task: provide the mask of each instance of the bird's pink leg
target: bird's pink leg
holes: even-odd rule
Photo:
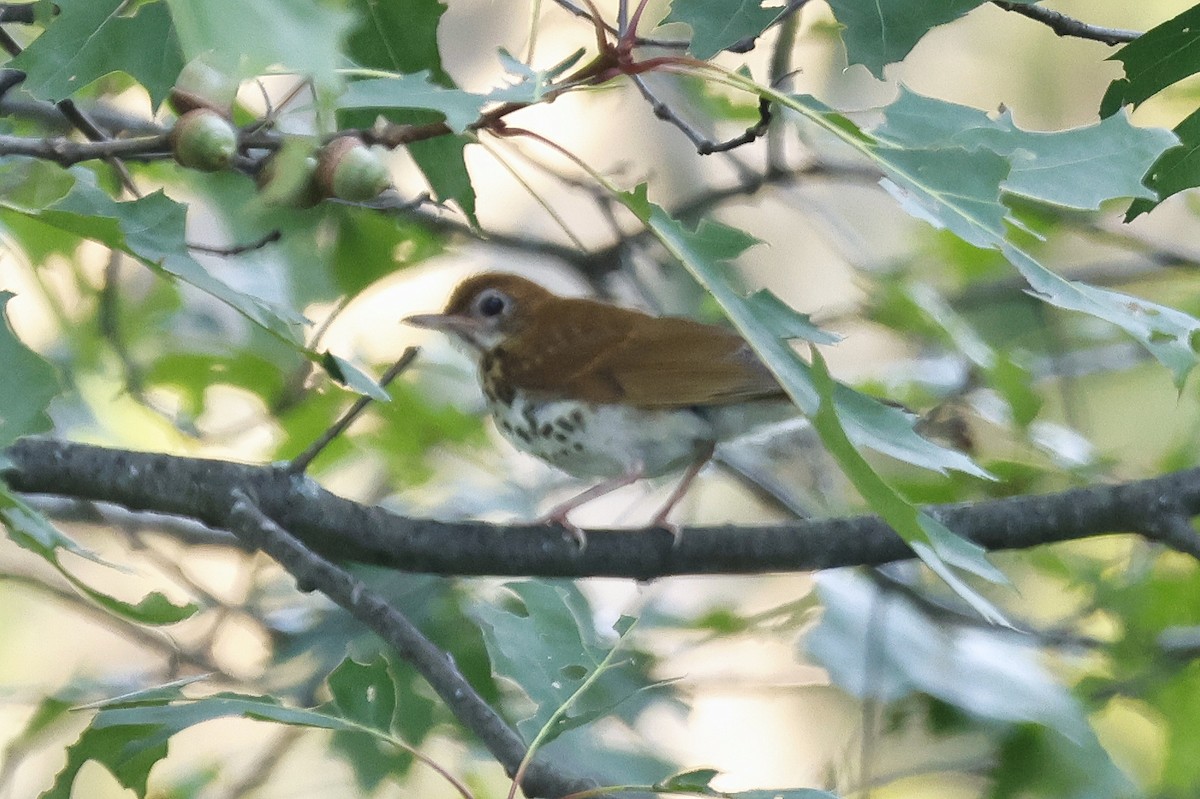
[[[651,521],[651,526],[664,528],[671,532],[674,539],[674,546],[678,546],[681,539],[681,532],[678,526],[667,521],[667,517],[688,491],[692,483],[702,469],[712,458],[715,448],[715,444],[709,443],[690,465],[666,502]]]
[[[537,521],[542,524],[558,524],[564,527],[581,551],[587,546],[584,531],[568,519],[568,514],[580,506],[625,486],[633,484],[645,476],[645,469],[641,463],[637,463],[631,470],[624,474],[601,482],[556,506]]]

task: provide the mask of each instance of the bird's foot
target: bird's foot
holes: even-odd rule
[[[569,512],[574,508],[561,506],[538,518],[537,523],[549,526],[560,526],[563,530],[563,538],[574,543],[579,554],[586,550],[587,542],[585,531],[569,519]]]
[[[665,530],[672,535],[672,549],[678,548],[682,540],[682,530],[680,525],[668,520],[667,517],[673,507],[665,507],[651,520],[650,527]]]
[[[711,443],[702,450],[689,466],[682,478],[668,499],[649,524],[653,527],[664,529],[671,533],[673,538],[673,549],[678,548],[682,539],[682,531],[678,525],[668,521],[668,516],[683,497],[701,470],[711,459],[716,445]]]

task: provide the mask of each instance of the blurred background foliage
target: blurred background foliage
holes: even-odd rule
[[[527,520],[575,484],[502,443],[485,422],[470,363],[445,341],[400,326],[402,316],[438,309],[456,280],[483,269],[517,270],[557,290],[717,321],[723,310],[598,182],[540,141],[460,131],[385,153],[394,190],[372,203],[279,204],[234,169],[206,174],[163,160],[124,163],[144,199],[134,202],[111,164],[96,159],[65,169],[46,159],[0,156],[0,282],[12,331],[0,342],[9,374],[2,444],[32,430],[103,445],[258,462],[290,459],[314,441],[356,398],[313,362],[328,351],[375,374],[418,341],[423,357],[313,464],[312,476],[341,495],[418,516]],[[1195,797],[1200,791],[1200,578],[1195,561],[1129,536],[993,555],[1011,585],[971,582],[1014,626],[990,626],[922,566],[765,577],[678,578],[653,582],[457,579],[363,569],[360,575],[449,653],[473,686],[530,740],[616,643],[619,618],[638,617],[617,658],[546,749],[555,764],[621,785],[660,783],[676,772],[712,767],[659,788],[680,793],[812,788],[847,797]],[[412,756],[415,749],[481,797],[505,795],[504,774],[410,668],[326,599],[300,592],[280,569],[194,527],[43,499],[33,506],[110,567],[71,552],[45,557],[55,534],[11,507],[0,575],[0,796],[452,796],[456,788]],[[713,219],[761,239],[722,273],[745,290],[766,288],[845,340],[822,350],[835,376],[863,391],[938,412],[994,480],[925,471],[874,455],[870,463],[912,502],[953,502],[1131,479],[1197,465],[1200,422],[1190,360],[1155,362],[1158,332],[1132,337],[1111,321],[1043,303],[997,249],[966,242],[906,187],[880,188],[881,166],[800,111],[777,107],[767,136],[728,153],[703,156],[624,79],[533,104],[510,118],[574,154],[626,191],[645,181],[653,201],[687,223]],[[1186,190],[1126,222],[1130,196],[1154,197],[1140,179],[1196,111],[1200,43],[1174,42],[1168,75],[1110,90],[1126,73],[1109,45],[1066,36],[993,4],[955,3],[956,13],[881,4],[911,22],[911,43],[879,36],[869,2],[803,3],[779,26],[775,6],[649,2],[641,34],[692,43],[692,53],[795,96],[812,95],[880,138],[887,107],[905,94],[936,100],[918,116],[930,138],[965,105],[1029,132],[1095,126],[1102,104],[1141,103],[1094,139],[1068,140],[1058,157],[1124,189],[1103,193],[1084,175],[1004,196],[1008,240],[1062,276],[1199,315],[1197,198]],[[235,121],[271,119],[274,129],[299,139],[374,122],[380,111],[339,106],[347,66],[425,75],[449,94],[383,110],[391,122],[436,122],[500,87],[534,100],[537,74],[596,44],[591,24],[554,3],[411,0],[152,0],[35,2],[33,24],[2,23],[27,82],[4,95],[0,134],[31,139],[71,133],[45,103],[69,96],[112,130],[154,133],[174,117],[162,103],[188,58],[201,52],[240,84]],[[680,509],[688,522],[771,523],[795,513],[844,516],[865,507],[809,431],[798,426],[729,446]],[[650,73],[644,79],[656,97],[711,140],[734,136],[758,120],[757,98],[713,78]],[[1096,25],[1148,31],[1185,12],[1179,3],[1062,2],[1054,9]],[[580,524],[642,524],[668,488],[659,484],[628,489],[580,513]],[[1155,177],[1164,193],[1189,184],[1190,155],[1173,150]],[[737,25],[767,28],[749,52],[724,52]],[[279,240],[227,256],[202,251],[257,241],[272,230]],[[1046,200],[1056,189],[1085,195],[1074,205]]]

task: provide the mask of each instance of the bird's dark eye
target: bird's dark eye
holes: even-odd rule
[[[490,292],[481,298],[478,305],[478,309],[480,314],[485,317],[494,317],[499,315],[505,311],[506,307],[505,299],[501,296]]]

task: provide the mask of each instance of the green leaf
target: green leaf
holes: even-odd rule
[[[154,270],[181,280],[217,298],[281,339],[294,345],[299,343],[297,327],[304,321],[303,317],[281,306],[237,290],[210,275],[190,254],[185,241],[186,206],[170,199],[160,191],[132,201],[118,202],[92,182],[91,172],[72,170],[78,179],[71,191],[61,199],[44,207],[29,207],[0,195],[0,206],[25,214],[47,224],[105,244],[135,257]]]
[[[816,587],[824,609],[819,622],[804,638],[805,651],[827,670],[833,682],[855,696],[893,702],[920,692],[956,706],[975,718],[1005,722],[1030,722],[1041,724],[1079,743],[1094,739],[1084,708],[1048,669],[1036,644],[1010,632],[967,625],[952,625],[926,615],[924,610],[898,593],[880,594],[880,588],[864,575],[846,570],[819,574]],[[884,613],[884,625],[876,616]]]
[[[40,556],[56,569],[66,580],[84,595],[110,613],[137,623],[154,625],[171,624],[190,617],[200,609],[195,604],[175,605],[159,592],[152,592],[137,603],[129,603],[94,589],[77,578],[62,565],[59,558],[59,549],[103,565],[110,565],[60,531],[43,516],[0,484],[0,521],[8,531],[10,539],[23,548]]]
[[[810,418],[823,443],[863,498],[952,590],[967,602],[984,618],[993,623],[1008,624],[999,610],[962,580],[957,571],[966,571],[997,583],[1005,583],[1007,578],[987,560],[987,553],[982,547],[956,535],[939,521],[905,500],[880,477],[854,447],[845,432],[834,402],[835,385],[820,354],[813,348],[813,377],[820,399],[819,411]]]
[[[330,208],[338,226],[332,256],[331,275],[341,292],[352,297],[379,279],[393,275],[400,269],[419,263],[444,251],[444,240],[439,234],[422,225],[407,223],[403,220],[378,213],[333,204]]]
[[[921,0],[888,0],[884,3],[873,0],[830,0],[829,4],[837,20],[844,28],[842,35],[849,63],[865,65],[875,77],[882,79],[884,65],[902,61],[920,39],[932,28],[956,20],[987,0],[948,0],[932,3]]]
[[[0,361],[4,366],[4,378],[0,383],[0,447],[6,446],[21,436],[48,430],[53,426],[46,410],[51,400],[60,393],[61,388],[57,374],[53,367],[19,340],[9,321],[7,305],[15,295],[5,290],[0,290]]]
[[[364,371],[349,361],[328,351],[312,359],[318,363],[334,381],[360,394],[381,402],[387,402],[391,399],[385,389],[373,378]]]
[[[1116,764],[1090,731],[1086,740],[1071,740],[1060,731],[1047,727],[1025,724],[1014,727],[1001,741],[997,753],[998,762],[991,774],[993,783],[985,799],[1026,799],[1031,796],[1046,797],[1077,797],[1081,799],[1141,799],[1146,796]],[[1186,796],[1194,787],[1195,783],[1190,783],[1179,796]]]
[[[809,367],[790,346],[758,319],[754,310],[725,280],[723,262],[739,254],[757,241],[744,232],[705,220],[695,231],[689,230],[648,199],[643,184],[633,192],[619,194],[618,198],[638,216],[666,248],[718,302],[738,330],[765,362],[800,409],[811,416],[818,410],[819,399]],[[922,467],[941,472],[949,468],[982,477],[987,474],[963,454],[940,446],[921,437],[913,430],[914,418],[898,408],[887,406],[848,387],[839,386],[836,399],[851,438],[860,445]]]
[[[1200,330],[1200,320],[1175,309],[1111,290],[1094,287],[1078,281],[1069,281],[1046,268],[1029,255],[1013,245],[1005,244],[999,249],[1026,279],[1035,295],[1058,307],[1090,314],[1120,327],[1136,339],[1171,371],[1176,385],[1182,387],[1196,362],[1195,337]]]
[[[270,721],[296,726],[324,729],[360,729],[348,721],[321,711],[283,706],[274,696],[261,696],[224,692],[198,698],[184,697],[177,689],[185,684],[177,682],[149,693],[144,692],[103,702],[91,725],[94,729],[101,729],[133,726],[158,728],[146,731],[145,744],[154,745],[185,729],[216,718],[233,717]]]
[[[452,85],[441,64],[437,35],[440,19],[447,6],[439,0],[349,0],[348,7],[356,13],[356,23],[348,33],[345,52],[361,67],[405,73],[415,73],[427,70],[435,82],[444,86]]]
[[[410,143],[407,148],[431,187],[435,199],[441,202],[454,201],[472,225],[478,226],[476,215],[476,196],[464,155],[465,146],[471,141],[461,136],[441,136]]]
[[[376,654],[374,660],[364,665],[347,658],[331,673],[328,682],[339,714],[380,733],[389,734],[393,725],[407,742],[415,746],[423,740],[433,725],[434,701],[414,692],[414,684],[421,679],[410,672],[407,679],[393,680],[392,668],[403,674],[403,666],[390,667],[385,654]],[[384,780],[396,781],[409,770],[415,759],[411,751],[395,745],[382,745],[379,736],[364,732],[339,730],[334,732],[331,741],[331,748],[342,756],[353,770],[362,795],[372,794]]]
[[[1007,176],[1008,161],[990,149],[907,150],[853,128],[844,117],[829,112],[828,107],[807,97],[788,97],[760,86],[753,90],[803,114],[876,162],[890,178],[884,184],[910,213],[939,227],[944,227],[975,246],[997,249],[1025,278],[1039,298],[1058,307],[1088,313],[1123,328],[1171,370],[1177,385],[1181,385],[1196,362],[1192,336],[1200,330],[1200,321],[1177,310],[1126,295],[1062,278],[1006,239],[1006,210],[1000,202],[1001,184]]]
[[[335,701],[329,706],[315,709],[288,707],[272,696],[258,696],[225,692],[198,698],[185,697],[180,690],[194,680],[179,681],[107,700],[96,705],[99,709],[81,740],[107,733],[125,742],[120,754],[121,760],[148,761],[147,768],[166,754],[166,744],[171,737],[189,728],[217,718],[236,717],[334,731],[337,749],[352,756],[360,751],[359,746],[366,736],[377,748],[380,743],[403,750],[405,744],[390,733],[396,698],[395,689],[386,661],[381,657],[365,665],[346,659],[329,675],[328,684]],[[375,750],[367,759],[369,768],[385,762],[393,766],[410,763],[411,756],[380,761]],[[110,768],[119,767],[121,762],[101,761]],[[136,736],[127,735],[127,731],[136,731]]]
[[[1028,425],[1036,415],[1042,404],[1041,398],[1032,386],[1032,377],[1027,369],[1020,366],[1005,354],[999,352],[982,339],[976,332],[931,286],[921,283],[908,283],[899,289],[927,321],[942,331],[947,342],[988,376],[991,383],[1009,404],[1015,421],[1022,426]]]
[[[378,657],[369,664],[361,664],[348,657],[329,675],[328,683],[333,699],[333,704],[341,716],[369,728],[390,733],[393,715],[396,709],[396,690],[385,659]]]
[[[672,0],[670,10],[663,23],[681,22],[689,25],[693,31],[689,49],[692,55],[701,60],[707,60],[731,46],[747,39],[756,39],[779,15],[780,7],[762,8],[762,0]]]
[[[203,55],[214,66],[240,78],[252,77],[268,70],[295,72],[311,78],[322,92],[341,84],[337,69],[343,66],[342,43],[353,22],[353,16],[339,3],[328,0],[258,0],[248,3],[237,0],[163,0],[169,7],[186,61]]]
[[[23,548],[38,555],[57,566],[57,551],[61,549],[87,559],[103,563],[97,556],[60,531],[43,516],[0,483],[0,520],[8,530],[10,539]]]
[[[1200,72],[1200,5],[1194,6],[1143,34],[1117,51],[1110,59],[1122,62],[1126,77],[1112,81],[1103,98],[1100,109],[1101,116],[1109,116],[1125,105],[1131,104],[1135,106],[1167,87],[1189,76]]]
[[[458,89],[444,87],[430,81],[430,75],[426,70],[411,74],[397,74],[389,77],[369,78],[351,82],[337,100],[338,109],[427,109],[440,113],[455,133],[461,133],[480,117],[483,106],[490,101],[488,96],[475,94]]]
[[[195,603],[176,605],[160,592],[151,592],[136,603],[123,601],[90,587],[59,566],[59,571],[78,590],[111,614],[139,624],[152,625],[162,625],[173,624],[191,617],[199,611],[200,607]]]
[[[1155,192],[1155,199],[1137,199],[1130,207],[1125,218],[1128,222],[1156,207],[1159,202],[1184,190],[1200,186],[1200,110],[1196,110],[1181,122],[1172,130],[1179,140],[1179,145],[1164,152],[1150,168],[1145,183]]]
[[[1009,211],[1000,201],[1000,186],[1008,176],[1010,164],[1003,156],[984,150],[970,152],[960,149],[914,149],[874,148],[887,174],[883,186],[907,212],[938,227],[944,227],[974,246],[985,247],[1005,235],[1004,223]]]
[[[833,794],[815,789],[780,789],[754,790],[735,792],[721,792],[711,787],[711,781],[720,774],[716,769],[702,768],[680,773],[645,788],[646,792],[673,794],[682,794],[718,797],[725,799],[838,799]]]
[[[502,47],[499,51],[500,61],[506,72],[519,78],[518,82],[514,85],[495,90],[490,95],[491,99],[533,103],[542,100],[551,89],[555,80],[580,61],[586,52],[584,48],[578,49],[556,64],[547,69],[534,69],[520,61]]]
[[[104,76],[117,71],[125,72],[144,86],[156,106],[165,99],[183,65],[182,51],[165,4],[154,1],[131,5],[125,0],[57,0],[61,11],[47,26],[45,31],[8,65],[26,71],[29,76],[22,87],[39,98],[55,101],[66,98]]]
[[[437,41],[438,24],[447,7],[438,0],[351,0],[350,6],[359,12],[357,25],[349,32],[346,54],[360,67],[402,73],[428,72],[431,80],[450,89],[455,85],[442,67]],[[478,224],[475,215],[476,199],[463,154],[467,140],[458,136],[440,136],[409,144],[407,149],[428,181],[436,199],[442,202],[454,201],[459,206],[472,224]],[[389,111],[382,114],[390,121],[402,124],[419,124],[438,120],[439,114],[428,111]],[[339,124],[369,128],[375,116],[364,111],[339,113]]]
[[[703,768],[688,771],[673,775],[654,785],[654,791],[673,792],[703,793],[711,795],[718,795],[710,787],[711,781],[721,773],[715,769]]]
[[[75,178],[71,173],[46,160],[27,158],[13,158],[0,165],[0,194],[9,204],[30,209],[43,208],[65,197],[76,183]]]
[[[999,186],[1005,191],[1071,208],[1098,209],[1102,202],[1117,197],[1154,197],[1153,192],[1142,183],[1147,171],[1162,153],[1175,144],[1176,138],[1163,129],[1133,127],[1124,113],[1084,127],[1046,133],[1019,130],[1007,110],[995,120],[980,110],[919,95],[903,86],[897,99],[885,108],[886,122],[870,131],[878,139],[902,147],[923,150],[961,148],[970,151],[985,149],[1004,157],[1011,167]],[[949,183],[954,181],[938,178],[938,182]]]
[[[138,725],[107,729],[88,727],[66,751],[67,763],[56,776],[53,785],[40,795],[39,799],[71,799],[74,780],[81,768],[89,761],[97,762],[113,775],[121,786],[133,791],[137,797],[146,797],[149,772],[153,765],[167,756],[167,743],[158,740],[148,745],[145,739],[146,730]]]
[[[614,707],[635,695],[646,685],[624,669],[609,669],[580,697],[575,694],[596,670],[610,650],[597,637],[587,601],[573,584],[524,581],[504,584],[519,604],[479,603],[473,613],[479,621],[496,676],[511,680],[525,692],[536,706],[535,714],[518,722],[518,727],[529,742],[545,731],[544,744],[565,731],[612,712]],[[569,712],[555,719],[557,711],[573,699]],[[553,718],[557,721],[550,730],[543,729]]]
[[[835,345],[842,340],[843,336],[823,330],[812,322],[810,315],[799,312],[789,306],[776,295],[768,290],[762,289],[747,298],[746,303],[757,319],[764,324],[769,331],[780,339],[789,340],[800,339],[818,344]]]

